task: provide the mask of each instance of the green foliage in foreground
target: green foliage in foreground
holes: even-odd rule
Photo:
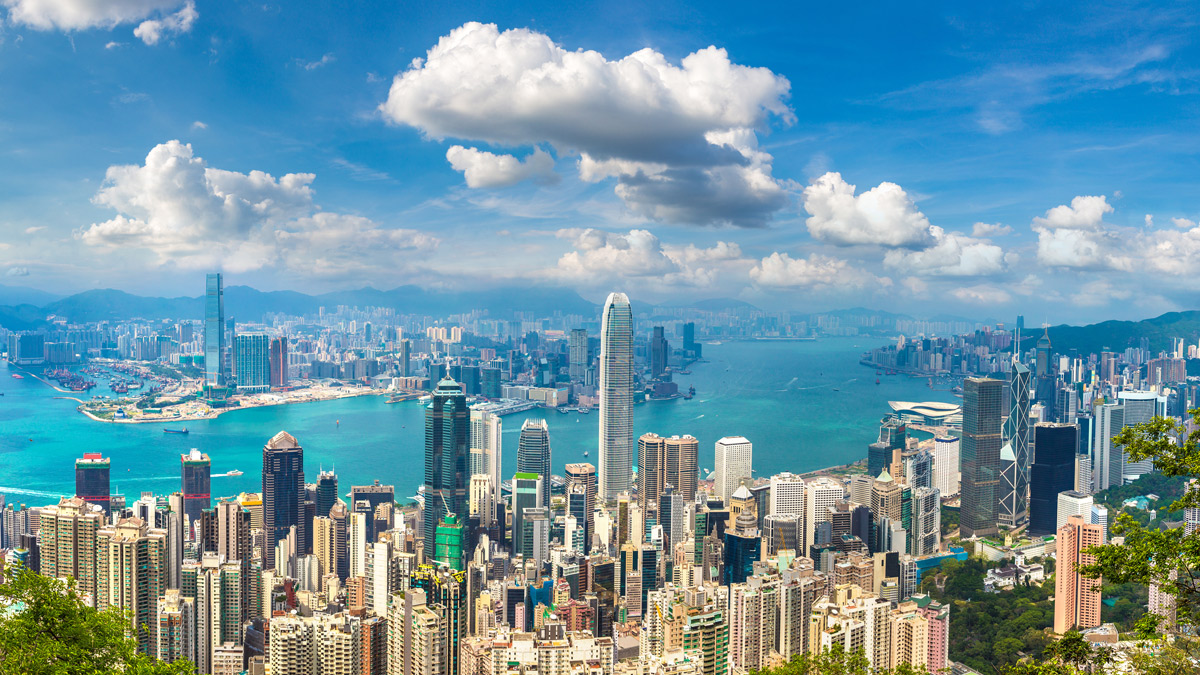
[[[138,652],[137,643],[127,632],[128,622],[118,610],[97,611],[82,604],[72,585],[34,573],[23,568],[7,569],[5,581],[0,584],[0,675],[94,675],[121,672],[130,675],[186,675],[195,670],[190,662],[163,663]]]
[[[1111,536],[1124,538],[1123,545],[1108,544],[1088,549],[1096,558],[1096,564],[1081,566],[1080,572],[1091,578],[1102,578],[1108,584],[1156,584],[1175,599],[1177,624],[1160,623],[1160,617],[1147,613],[1135,623],[1139,639],[1149,639],[1164,635],[1175,637],[1194,632],[1200,625],[1200,578],[1196,574],[1200,567],[1200,532],[1188,536],[1183,528],[1165,530],[1149,529],[1123,512],[1111,528]],[[1149,422],[1125,428],[1113,440],[1113,444],[1123,446],[1131,462],[1151,459],[1158,472],[1170,480],[1200,476],[1200,426],[1189,432],[1184,424],[1160,417]],[[1180,496],[1164,510],[1180,512],[1187,508],[1200,508],[1200,490],[1173,492]],[[1189,410],[1193,423],[1200,425],[1200,409]],[[1185,640],[1182,645],[1195,649],[1194,640]]]

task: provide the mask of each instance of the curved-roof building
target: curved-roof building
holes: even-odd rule
[[[929,402],[889,401],[889,405],[898,417],[907,422],[936,426],[950,426],[961,425],[962,417],[962,405],[935,401]]]

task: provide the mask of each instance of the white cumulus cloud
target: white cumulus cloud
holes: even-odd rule
[[[972,236],[978,238],[986,238],[1011,234],[1013,230],[1011,226],[999,224],[1000,223],[992,224],[982,222],[978,222],[973,225],[972,232]]]
[[[189,32],[198,15],[193,2],[189,0],[179,11],[164,16],[158,19],[149,19],[141,23],[134,31],[134,35],[148,45],[157,44],[162,38]]]
[[[767,69],[733,64],[724,50],[712,46],[687,55],[676,65],[653,49],[643,49],[614,61],[595,51],[568,51],[543,34],[523,28],[501,32],[494,24],[467,23],[439,39],[439,43],[394,78],[387,100],[379,107],[386,120],[420,129],[427,137],[468,139],[503,146],[552,145],[560,157],[577,153],[581,177],[588,181],[616,177],[616,194],[637,214],[660,220],[702,224],[761,225],[788,202],[784,185],[771,176],[771,156],[758,150],[756,132],[765,129],[771,119],[794,120],[787,103],[789,81]]]
[[[395,264],[393,257],[399,251],[434,247],[437,241],[416,231],[383,228],[362,217],[320,212],[310,185],[316,176],[306,173],[290,173],[277,178],[260,170],[243,173],[213,168],[194,154],[191,145],[172,140],[154,147],[142,165],[111,166],[93,201],[118,212],[112,219],[83,228],[77,235],[86,243],[97,246],[142,248],[152,253],[160,264],[191,268],[219,268],[238,273],[277,264],[315,274],[336,272],[334,263],[346,265],[346,274],[372,263],[382,267]]]
[[[793,258],[787,253],[775,252],[761,260],[749,273],[754,283],[763,287],[850,290],[861,289],[868,286],[887,287],[893,283],[886,277],[881,278],[853,266],[845,260],[812,252],[807,258]]]
[[[455,144],[447,150],[446,157],[454,169],[463,173],[468,186],[474,188],[494,188],[511,186],[526,180],[544,183],[556,182],[559,177],[554,171],[555,160],[544,150],[537,148],[523,160],[509,154],[497,154]]]
[[[1037,259],[1044,264],[1057,267],[1080,268],[1096,268],[1112,266],[1112,255],[1109,249],[1116,245],[1115,238],[1103,221],[1106,214],[1113,212],[1113,207],[1107,203],[1107,197],[1102,196],[1076,196],[1069,205],[1060,205],[1048,210],[1044,216],[1033,218],[1032,228],[1038,235]]]
[[[141,22],[134,34],[148,44],[155,44],[161,37],[188,31],[198,16],[192,1],[170,0],[0,0],[0,4],[8,9],[8,18],[13,24],[24,25],[39,30],[81,31],[96,28],[111,29],[119,25]],[[117,43],[109,43],[108,49]]]
[[[1004,271],[1006,266],[1004,250],[999,246],[954,232],[946,233],[940,227],[932,226],[931,230],[935,244],[928,248],[914,251],[902,249],[889,250],[884,257],[884,265],[908,274],[938,276],[965,277],[993,275]]]
[[[741,249],[735,244],[721,241],[710,248],[701,248],[690,244],[684,247],[665,245],[651,232],[641,229],[631,230],[627,233],[616,233],[590,228],[560,230],[558,237],[572,240],[574,249],[561,257],[550,276],[576,281],[593,282],[611,279],[650,279],[662,285],[708,286],[713,282],[723,265],[743,263]]]
[[[805,209],[810,215],[806,222],[810,234],[816,239],[840,246],[867,244],[889,247],[923,247],[934,242],[929,221],[903,189],[895,183],[885,182],[860,194],[855,194],[856,186],[845,182],[840,173],[830,172],[823,175],[805,189],[803,195]]]

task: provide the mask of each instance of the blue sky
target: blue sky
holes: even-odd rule
[[[1200,13],[1192,4],[1028,3],[998,7],[814,5],[473,3],[448,8],[416,3],[261,3],[160,0],[0,0],[0,282],[65,293],[100,286],[153,294],[196,294],[201,272],[224,268],[229,283],[307,291],[414,283],[465,288],[530,284],[568,286],[595,300],[614,287],[654,302],[736,296],[764,307],[810,310],[859,305],[917,313],[1004,317],[1023,311],[1031,322],[1139,317],[1198,305],[1193,269],[1200,258],[1200,212],[1196,26]]]

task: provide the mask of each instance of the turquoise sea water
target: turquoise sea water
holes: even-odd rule
[[[342,491],[374,479],[395,485],[399,499],[414,494],[423,476],[423,409],[416,401],[388,405],[378,396],[232,411],[212,420],[187,422],[188,435],[164,434],[160,424],[118,424],[95,422],[75,411],[75,401],[54,399],[62,394],[33,378],[13,379],[7,365],[0,365],[0,490],[8,501],[40,506],[74,490],[73,460],[86,452],[100,452],[112,459],[112,488],[132,501],[144,490],[162,494],[179,489],[180,454],[194,447],[211,455],[214,475],[238,468],[243,476],[212,478],[214,497],[261,489],[261,446],[280,429],[293,434],[305,449],[305,475],[314,481],[319,469],[336,467]],[[782,471],[803,472],[862,459],[890,400],[957,400],[949,392],[929,390],[926,380],[884,375],[877,386],[875,371],[858,364],[859,355],[877,342],[842,338],[807,342],[737,342],[703,346],[707,362],[692,365],[690,374],[675,377],[681,388],[696,387],[695,399],[645,403],[634,407],[635,435],[651,431],[664,435],[691,434],[700,440],[700,467],[712,470],[714,442],[722,436],[742,435],[754,442],[753,467],[763,477]],[[523,419],[544,418],[549,423],[554,472],[561,475],[565,463],[587,461],[597,465],[598,415],[536,410],[503,417],[504,474],[514,472],[517,441]]]

